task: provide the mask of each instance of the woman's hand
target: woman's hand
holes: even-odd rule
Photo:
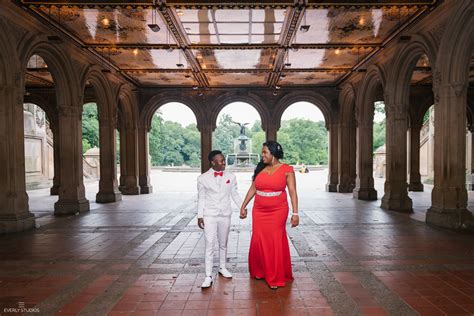
[[[290,223],[291,221],[291,227],[295,227],[299,225],[299,216],[295,215],[292,215],[291,218]]]
[[[247,209],[245,208],[241,208],[240,211],[240,219],[245,219],[247,216]]]

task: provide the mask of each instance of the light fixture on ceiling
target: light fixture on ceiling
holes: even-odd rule
[[[278,94],[278,92],[277,91],[273,91],[272,95],[273,93],[273,96],[277,96]]]
[[[280,76],[280,80],[283,80],[286,76],[286,74],[282,73]]]
[[[137,48],[136,47],[133,51],[133,53],[136,57],[137,56],[139,52]]]
[[[108,18],[104,17],[101,21],[104,26],[107,27],[110,25],[110,22]]]
[[[179,68],[184,68],[184,64],[180,63],[178,63],[175,65]]]
[[[153,5],[152,12],[152,20],[150,24],[148,24],[148,27],[154,32],[158,32],[160,31],[160,27],[159,26],[156,22],[156,9]]]
[[[300,27],[300,31],[303,33],[305,33],[309,31],[310,27],[310,26],[311,25],[307,24],[306,17],[306,10],[304,13],[303,19],[303,23]]]
[[[201,97],[203,96],[203,92],[201,90],[199,93],[198,91],[198,96]]]
[[[181,10],[178,10],[176,11],[178,16],[183,16],[184,14],[185,13]]]
[[[359,25],[361,25],[361,26],[365,24],[365,20],[364,17],[360,17],[359,21]]]
[[[198,88],[197,84],[196,86],[195,84],[193,87],[193,90],[197,90]]]
[[[281,88],[281,86],[277,85],[275,87],[276,90],[280,90]]]
[[[340,49],[338,48],[335,50],[335,54],[338,55],[340,54]]]
[[[191,76],[189,74],[185,74],[185,78],[187,79],[191,79]]]

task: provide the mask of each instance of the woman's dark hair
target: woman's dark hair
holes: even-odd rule
[[[267,141],[263,143],[263,146],[266,146],[274,157],[278,159],[282,159],[284,157],[284,153],[282,147],[278,142],[274,141]],[[254,174],[252,178],[254,182],[257,176],[266,166],[262,159],[257,165],[254,171]]]

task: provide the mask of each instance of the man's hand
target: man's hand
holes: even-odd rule
[[[240,219],[245,219],[247,216],[247,210],[246,208],[244,209],[240,209]]]
[[[198,226],[202,229],[204,229],[204,219],[202,218],[198,218]]]

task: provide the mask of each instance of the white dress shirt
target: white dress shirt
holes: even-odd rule
[[[203,218],[204,215],[209,216],[229,216],[232,214],[231,203],[230,199],[232,199],[239,209],[242,204],[242,200],[238,192],[237,180],[235,175],[228,171],[223,170],[223,176],[214,176],[215,170],[211,168],[206,172],[200,175],[197,180],[198,198],[198,218]]]

